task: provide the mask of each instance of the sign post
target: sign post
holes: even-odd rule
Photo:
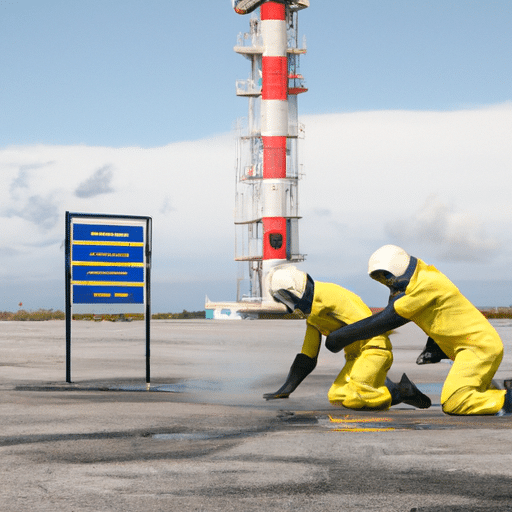
[[[149,387],[150,380],[150,285],[152,222],[151,217],[123,216],[66,212],[65,268],[66,280],[66,382],[71,383],[71,321],[73,312],[85,314],[111,314],[144,313],[146,322],[146,382]]]

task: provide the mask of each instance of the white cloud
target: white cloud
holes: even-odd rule
[[[374,250],[384,243],[403,243],[408,250],[427,260],[476,262],[487,261],[490,255],[509,254],[511,243],[512,212],[509,189],[512,157],[512,102],[486,108],[446,112],[381,111],[306,117],[305,164],[306,179],[302,182],[301,199],[303,217],[301,231],[302,247],[310,256],[307,261],[331,266],[338,274],[352,274],[352,268],[360,270]],[[314,213],[317,208],[329,209],[330,214],[321,218]],[[347,229],[343,232],[339,229],[340,223]],[[339,261],[347,265],[341,270]],[[459,265],[461,274],[467,270]]]
[[[303,149],[306,176],[300,185],[300,246],[308,256],[304,266],[310,273],[341,282],[347,276],[364,276],[369,255],[383,243],[402,243],[408,251],[435,265],[435,260],[458,262],[453,270],[462,274],[477,266],[482,279],[488,274],[511,277],[512,211],[510,204],[512,109],[511,103],[492,107],[452,112],[415,112],[387,111],[305,116],[306,134]],[[62,279],[63,268],[64,211],[152,216],[153,220],[154,282],[205,282],[204,291],[215,300],[223,300],[208,288],[207,281],[232,281],[233,290],[236,286],[236,265],[233,261],[234,231],[233,221],[235,149],[231,133],[203,140],[177,143],[150,149],[73,146],[16,146],[0,149],[0,168],[4,186],[0,188],[1,255],[3,264],[0,273],[4,279],[45,278]],[[195,306],[182,305],[188,309],[201,307],[203,296]]]
[[[409,219],[392,221],[386,225],[386,231],[390,238],[405,246],[412,244],[422,247],[424,251],[433,251],[441,261],[470,261],[490,263],[495,255],[499,252],[501,244],[498,239],[490,236],[486,233],[484,222],[469,212],[458,212],[438,200],[435,196],[431,196],[418,211],[413,213]]]
[[[4,254],[17,254],[1,271],[4,275],[23,275],[28,265],[33,273],[38,269],[44,275],[60,276],[62,272],[59,248],[64,237],[64,211],[134,215],[147,215],[153,218],[153,233],[156,257],[168,260],[164,274],[171,279],[174,260],[197,262],[205,259],[203,266],[190,271],[191,275],[200,276],[207,272],[210,256],[212,260],[228,246],[232,256],[232,212],[234,183],[233,174],[233,138],[229,135],[209,139],[171,145],[153,149],[123,148],[42,146],[12,147],[0,151],[0,167],[6,186],[0,190],[0,220],[3,226],[2,246]],[[44,261],[33,248],[46,245],[51,241],[54,245],[56,261]],[[209,256],[202,257],[206,246]]]
[[[353,205],[364,201],[367,209],[380,209],[384,196],[389,210],[403,204],[419,204],[431,193],[440,193],[463,197],[472,208],[489,205],[482,195],[486,192],[493,192],[508,179],[512,150],[510,135],[512,127],[512,103],[498,107],[465,111],[443,112],[382,111],[306,117],[306,172],[310,190],[320,195],[333,185],[343,203]],[[311,176],[315,180],[314,188],[309,184]]]

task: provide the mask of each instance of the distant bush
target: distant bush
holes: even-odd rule
[[[306,317],[300,310],[296,310],[291,313],[259,313],[259,319],[263,319],[270,320],[274,319],[283,320],[296,320],[305,319]]]
[[[483,310],[481,311],[484,316],[489,319],[508,319],[512,318],[512,308],[497,308],[493,310]]]
[[[41,309],[34,311],[20,310],[16,312],[0,312],[0,321],[34,321],[65,320],[65,314],[63,311],[50,309]],[[144,320],[144,314],[73,314],[73,320],[100,321],[134,321]],[[167,319],[205,319],[205,311],[190,311],[184,310],[180,313],[157,313],[150,315],[153,320]],[[512,318],[512,308],[497,308],[490,310],[481,310],[482,314],[489,319],[508,319]],[[297,311],[291,314],[261,314],[259,318],[266,319],[300,319],[307,318],[301,313]],[[374,315],[383,308],[371,308]]]
[[[145,315],[141,313],[131,314],[73,314],[73,320],[100,321],[134,321],[144,320]],[[184,310],[180,313],[160,313],[152,314],[151,317],[153,320],[164,319],[198,319],[205,318],[205,311],[197,311],[191,312]]]
[[[65,313],[59,310],[45,309],[40,309],[36,311],[19,310],[18,312],[0,311],[0,321],[34,321],[57,320],[65,320]],[[98,321],[123,321],[144,320],[145,316],[141,313],[127,314],[94,314],[73,314],[73,320]],[[180,313],[160,313],[152,314],[152,319],[205,319],[205,311],[191,311],[184,310]]]
[[[205,319],[206,315],[205,311],[195,311],[191,312],[184,310],[180,313],[157,313],[152,315],[152,319]]]
[[[51,309],[40,309],[36,311],[32,311],[20,310],[15,313],[9,312],[0,312],[0,320],[6,321],[35,321],[58,320],[65,320],[65,313],[59,310],[55,311]]]

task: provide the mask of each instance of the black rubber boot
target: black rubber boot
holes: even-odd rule
[[[427,364],[432,364],[440,362],[443,359],[450,359],[442,350],[433,339],[429,337],[427,341],[426,345],[422,352],[416,360],[416,364],[420,365]]]
[[[409,379],[404,372],[402,376],[401,381],[397,384],[393,383],[390,379],[386,378],[385,384],[391,394],[392,398],[391,406],[396,405],[402,402],[420,409],[428,409],[431,405],[431,401],[429,397],[419,391],[419,389]]]
[[[386,377],[385,385],[388,389],[391,395],[392,399],[391,406],[396,405],[402,402],[400,395],[399,386],[391,381],[390,379]]]
[[[506,414],[511,414],[512,412],[512,389],[508,387],[506,393],[505,398],[504,405],[503,409]]]
[[[421,392],[419,390],[409,378],[404,373],[399,384],[400,393],[402,398],[402,401],[407,404],[421,409],[425,409],[431,407],[431,402],[430,398]]]
[[[503,408],[495,415],[497,416],[511,416],[512,414],[512,390],[511,386],[512,382],[511,380],[506,380],[505,383],[506,392],[505,397]]]

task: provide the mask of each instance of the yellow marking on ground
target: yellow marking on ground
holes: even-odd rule
[[[388,423],[393,420],[390,418],[358,418],[360,419],[351,418],[348,415],[342,418],[336,418],[330,415],[328,416],[331,423],[341,424],[346,426],[342,426],[332,429],[332,431],[353,432],[379,432],[392,431],[397,430],[393,427],[359,427],[359,424],[370,423]]]
[[[396,429],[391,427],[387,428],[380,428],[370,427],[366,428],[362,427],[360,428],[354,427],[351,427],[347,428],[336,428],[331,430],[331,431],[354,432],[376,432],[395,431]]]
[[[343,418],[335,418],[329,414],[329,418],[331,422],[336,423],[368,423],[373,422],[371,423],[380,422],[390,422],[393,420],[390,418],[366,418],[354,419],[350,419],[350,416],[346,416]]]

